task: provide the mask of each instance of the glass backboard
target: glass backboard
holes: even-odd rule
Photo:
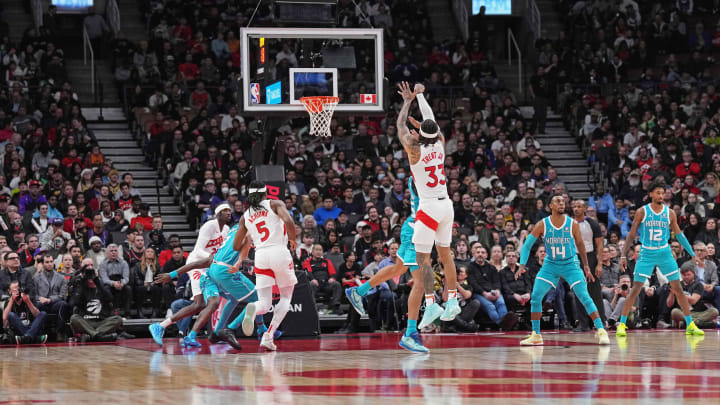
[[[243,82],[243,107],[246,112],[267,112],[305,111],[305,107],[299,102],[300,97],[315,96],[339,96],[339,103],[335,111],[378,113],[384,112],[383,99],[383,38],[381,29],[350,29],[332,28],[328,29],[298,28],[242,28],[240,32],[241,44],[241,59]]]

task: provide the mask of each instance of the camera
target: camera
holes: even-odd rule
[[[94,279],[96,275],[94,267],[86,266],[82,268],[83,276],[87,279]]]
[[[626,291],[630,288],[629,287],[627,284],[622,284],[621,286],[621,290]]]

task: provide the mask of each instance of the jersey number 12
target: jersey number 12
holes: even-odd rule
[[[660,242],[661,240],[662,234],[662,230],[660,229],[651,229],[649,230],[650,240],[652,241],[656,241]]]

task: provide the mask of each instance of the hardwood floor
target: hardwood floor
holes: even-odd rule
[[[204,340],[202,349],[183,349],[176,339],[165,339],[162,349],[149,339],[128,340],[110,344],[22,346],[0,348],[0,403],[90,403],[215,404],[230,401],[240,404],[376,404],[379,400],[400,401],[404,404],[501,404],[526,403],[569,404],[678,403],[718,403],[720,399],[720,334],[712,330],[704,338],[686,337],[682,331],[630,331],[628,338],[621,341],[612,336],[610,346],[597,346],[593,334],[544,333],[545,347],[519,347],[522,334],[487,333],[472,335],[424,335],[425,344],[433,351],[428,355],[412,354],[397,347],[398,334],[327,335],[317,339],[280,339],[276,353],[259,352],[256,340],[242,340],[243,352],[234,351],[224,344],[210,345]]]

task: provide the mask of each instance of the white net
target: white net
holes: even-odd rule
[[[318,97],[303,97],[299,99],[305,106],[310,116],[310,135],[319,136],[331,136],[330,124],[334,110],[339,101],[339,97],[316,96]]]

